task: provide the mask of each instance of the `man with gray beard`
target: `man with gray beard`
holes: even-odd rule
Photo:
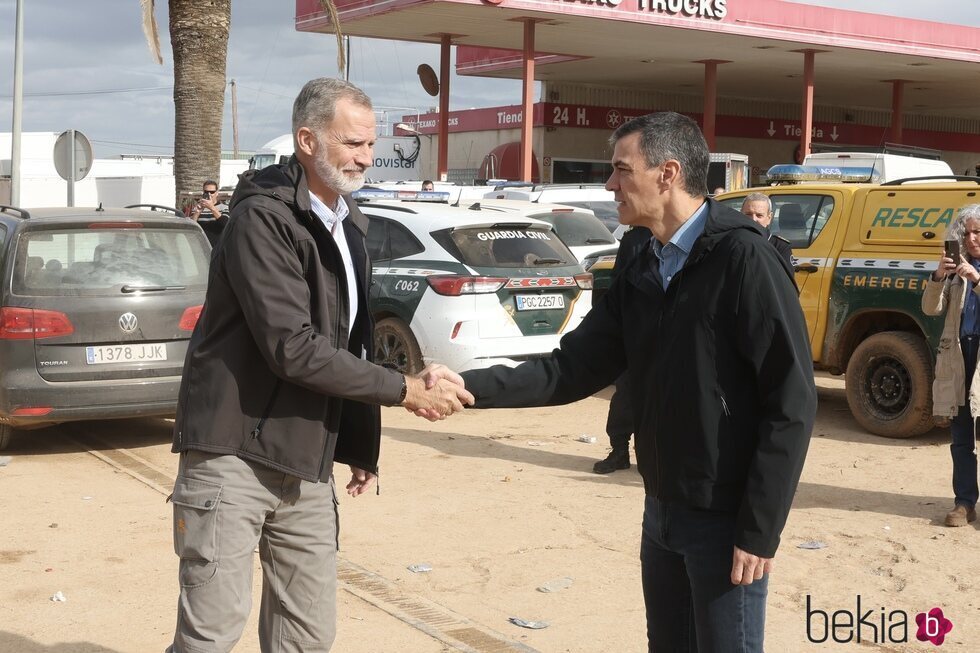
[[[231,201],[232,218],[213,254],[206,300],[186,353],[172,448],[181,457],[173,493],[175,551],[179,557],[180,594],[175,638],[169,652],[230,652],[241,635],[251,607],[253,554],[257,546],[264,574],[258,633],[262,652],[329,651],[335,636],[336,553],[339,539],[334,463],[349,465],[352,475],[345,489],[353,498],[372,488],[378,473],[381,405],[399,405],[431,419],[442,419],[473,401],[456,374],[432,365],[422,375],[437,371],[441,379],[435,386],[372,363],[373,324],[368,307],[371,267],[365,246],[367,221],[347,195],[363,185],[365,170],[372,164],[376,127],[371,102],[361,90],[342,80],[323,78],[307,82],[295,101],[292,118],[295,154],[288,163],[244,174]]]

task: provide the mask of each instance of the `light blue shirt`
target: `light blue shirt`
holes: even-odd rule
[[[349,215],[349,209],[343,197],[338,197],[336,206],[333,210],[311,192],[310,197],[312,211],[323,223],[331,234],[339,250],[345,267],[347,291],[350,313],[348,328],[348,337],[352,331],[358,308],[357,285],[351,252],[344,233],[343,222]]]
[[[700,237],[704,230],[708,211],[708,205],[705,201],[689,219],[685,221],[666,244],[662,244],[655,238],[651,239],[651,246],[657,262],[663,288],[666,290],[674,276],[683,268],[696,240]]]

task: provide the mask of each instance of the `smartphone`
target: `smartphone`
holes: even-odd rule
[[[960,244],[958,240],[946,240],[944,244],[945,256],[952,259],[955,263],[960,264]]]

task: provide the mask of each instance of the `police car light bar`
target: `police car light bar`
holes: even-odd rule
[[[418,191],[396,190],[362,189],[352,193],[351,197],[356,201],[387,200],[397,200],[427,202],[440,202],[447,203],[450,197],[450,193],[437,191]]]
[[[876,183],[881,179],[874,167],[837,167],[809,166],[789,164],[781,164],[770,167],[766,175],[768,182],[789,182],[793,183],[810,182]]]

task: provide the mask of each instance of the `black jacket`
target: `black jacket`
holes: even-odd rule
[[[626,368],[636,427],[635,444],[638,464],[647,493],[684,506],[737,513],[736,546],[759,556],[773,556],[799,480],[815,415],[816,397],[807,330],[789,268],[766,241],[760,229],[741,214],[710,200],[706,225],[685,264],[664,292],[648,249],[632,259],[601,300],[548,358],[525,362],[516,368],[496,367],[463,373],[467,388],[475,394],[478,408],[565,404],[589,396],[610,383]]]
[[[772,246],[773,246],[781,257],[785,260],[788,265],[793,266],[792,259],[793,253],[790,241],[776,234],[767,231],[767,238]]]
[[[639,255],[648,244],[653,235],[647,227],[632,227],[623,234],[616,256],[613,269],[613,274],[618,274],[632,261],[635,256]]]
[[[380,404],[397,404],[403,376],[371,363],[372,327],[367,296],[371,270],[364,243],[368,223],[352,200],[345,198],[351,214],[343,223],[357,278],[359,308],[350,339],[347,332],[350,319],[343,262],[331,234],[311,210],[309,190],[302,168],[294,158],[288,163],[243,175],[232,199],[231,218],[212,257],[205,306],[190,340],[178,402],[173,451],[192,449],[239,456],[309,481],[326,480],[333,460],[376,472],[380,437]]]

